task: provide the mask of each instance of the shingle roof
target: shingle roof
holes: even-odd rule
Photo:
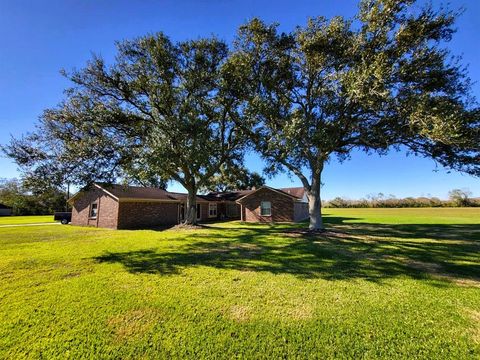
[[[303,199],[304,195],[305,195],[305,191],[304,187],[291,187],[289,188],[282,188],[278,189],[280,190],[295,197],[299,199]]]
[[[165,190],[157,188],[121,185],[117,184],[112,184],[96,183],[95,186],[102,189],[119,200],[147,200],[170,201],[186,201],[188,195],[185,193],[169,192]],[[257,190],[238,190],[240,191],[224,192],[212,192],[206,195],[197,195],[197,201],[235,201],[256,191]],[[297,188],[270,189],[284,193],[295,198],[302,199],[304,195],[304,191],[303,187],[295,187]],[[71,201],[83,192],[80,191],[68,200]]]
[[[131,201],[136,200],[177,201],[179,202],[188,200],[187,199],[188,194],[184,193],[171,192],[158,188],[134,186],[116,184],[94,183],[95,186],[102,189],[119,200],[127,200]],[[196,199],[197,202],[208,201],[212,201],[205,197],[206,196],[197,195]],[[81,193],[81,191],[68,200],[71,201]]]
[[[114,184],[110,185],[104,184],[96,184],[119,199],[139,199],[172,200],[185,201],[187,197],[186,193],[169,192],[165,190],[157,188],[132,186]],[[256,191],[254,190],[238,190],[240,191],[224,192],[212,192],[206,195],[197,195],[197,201],[205,200],[206,201],[235,201],[242,197]],[[293,187],[287,188],[275,189],[302,200],[305,191],[303,187]]]
[[[212,192],[206,195],[202,196],[208,200],[213,201],[225,200],[226,201],[234,201],[254,191],[255,190],[237,190],[239,191],[225,192]]]
[[[137,199],[142,200],[146,199],[165,200],[179,200],[177,194],[171,193],[165,190],[157,188],[145,187],[129,186],[114,184],[95,184],[118,199]]]
[[[0,209],[13,209],[10,207],[5,205],[0,203]]]
[[[188,194],[184,193],[168,192],[170,196],[171,196],[180,201],[186,201],[188,196]],[[196,201],[208,201],[201,195],[197,195],[196,197]]]
[[[246,198],[260,190],[265,189],[285,195],[296,200],[302,200],[303,198],[303,194],[302,197],[298,197],[301,193],[301,191],[297,188],[284,188],[287,190],[286,192],[284,189],[278,189],[266,186],[263,186],[253,191],[239,198],[239,199],[235,202],[240,203]],[[295,191],[291,190],[293,189],[297,189]],[[287,191],[294,192],[292,193],[287,192]]]

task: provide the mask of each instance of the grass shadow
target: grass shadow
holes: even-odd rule
[[[297,225],[253,226],[242,228],[208,226],[205,230],[182,234],[183,245],[177,246],[174,251],[159,251],[155,248],[126,252],[107,253],[95,258],[100,263],[121,263],[129,272],[166,275],[178,273],[189,267],[202,266],[224,269],[290,274],[303,278],[321,278],[329,280],[364,279],[377,282],[394,277],[423,278],[427,277],[475,286],[480,286],[480,226],[476,224],[454,225],[397,224],[345,223],[353,218],[325,217],[330,230],[324,234],[309,234],[303,231],[296,231]],[[305,228],[307,224],[301,224],[301,228]]]

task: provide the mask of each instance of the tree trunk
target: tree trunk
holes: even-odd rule
[[[68,181],[67,186],[67,193],[65,205],[65,211],[68,212],[69,210],[69,203],[68,201],[70,197],[70,184]]]
[[[184,223],[186,225],[195,225],[197,224],[196,203],[196,190],[196,188],[188,189],[188,191],[186,209],[186,213]]]
[[[309,210],[309,216],[310,220],[309,229],[316,231],[320,230],[324,230],[323,219],[322,221],[321,204],[320,188],[321,184],[321,171],[313,173],[316,174],[312,176],[312,180],[311,184],[310,189],[307,193],[308,202]]]

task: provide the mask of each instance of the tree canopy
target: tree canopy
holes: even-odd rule
[[[267,174],[289,171],[301,180],[309,199],[310,229],[323,229],[320,194],[323,168],[333,158],[345,161],[354,149],[385,154],[391,149],[404,149],[417,155],[428,157],[446,168],[480,176],[480,109],[471,95],[468,74],[460,59],[452,56],[446,45],[452,38],[458,13],[431,5],[419,7],[414,0],[361,0],[358,15],[351,19],[315,17],[290,32],[279,32],[277,24],[268,24],[256,18],[239,28],[232,53],[225,42],[212,38],[174,43],[161,33],[118,43],[116,60],[108,66],[100,56],[94,56],[85,68],[64,74],[74,83],[59,106],[45,111],[35,132],[19,139],[15,139],[3,150],[21,166],[26,177],[56,184],[67,182],[82,185],[97,181],[112,182],[120,178],[141,184],[164,187],[169,180],[178,181],[188,192],[187,223],[196,222],[195,194],[198,190],[218,187],[219,180],[225,182],[223,188],[238,187],[238,178],[245,174],[242,164],[243,151],[247,143],[252,144],[267,162]]]
[[[415,6],[415,0],[363,0],[357,17],[351,19],[318,17],[309,19],[306,25],[288,33],[278,32],[278,24],[268,24],[257,18],[240,27],[235,43],[235,52],[229,61],[232,82],[236,97],[244,99],[243,127],[256,148],[267,162],[267,170],[271,173],[286,170],[298,176],[305,187],[309,199],[310,229],[322,229],[320,190],[322,170],[333,156],[342,161],[348,159],[353,149],[384,154],[391,148],[405,148],[412,153],[432,158],[442,166],[480,176],[480,111],[470,94],[470,83],[465,69],[456,58],[452,57],[445,45],[452,37],[457,13],[428,6],[421,8]]]
[[[450,191],[449,192],[449,198],[455,206],[463,207],[472,205],[473,203],[471,199],[472,193],[469,189],[454,189]]]
[[[218,173],[211,177],[209,181],[205,184],[201,190],[215,192],[223,192],[239,190],[247,190],[260,187],[265,185],[265,178],[256,172],[251,172],[243,166],[230,166],[227,164],[223,164]]]
[[[21,139],[13,139],[5,151],[32,177],[49,177],[52,182],[67,181],[74,184],[84,185],[95,181],[114,182],[120,178],[146,185],[164,187],[166,181],[176,180],[189,192],[186,221],[192,223],[196,221],[195,195],[198,189],[205,185],[227,160],[232,164],[241,163],[244,139],[237,130],[238,116],[237,108],[238,102],[225,87],[223,67],[228,55],[228,48],[225,43],[214,38],[174,43],[162,33],[117,43],[117,54],[113,64],[107,65],[101,57],[95,55],[84,69],[64,73],[75,85],[66,91],[66,99],[56,108],[46,110],[42,116],[37,131]]]
[[[52,214],[56,211],[60,211],[65,210],[66,205],[67,195],[62,189],[49,186],[44,187],[41,189],[30,188],[28,183],[15,179],[0,179],[0,203],[13,208],[13,215],[43,215]]]

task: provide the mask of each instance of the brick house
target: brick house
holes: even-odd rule
[[[116,229],[144,228],[159,226],[169,226],[177,224],[184,220],[187,197],[187,194],[177,193],[155,188],[99,184],[95,183],[89,190],[80,191],[70,198],[69,202],[72,206],[72,225],[91,226]],[[245,194],[245,192],[233,192],[231,193],[212,193],[204,196],[198,195],[196,199],[197,203],[197,219],[202,222],[223,219],[240,219],[239,207],[234,201]]]
[[[187,198],[187,194],[177,193],[155,188],[116,185],[94,184],[89,190],[80,191],[70,198],[69,202],[72,206],[72,225],[89,226],[116,229],[126,229],[168,226],[178,224],[184,220]],[[262,189],[272,189],[264,187],[258,190],[248,190],[231,192],[215,193],[204,195],[197,195],[197,219],[201,222],[229,219],[242,219],[241,213],[242,205],[236,201]],[[272,202],[275,206],[274,216],[260,218],[255,221],[296,221],[294,207],[299,205],[291,205],[300,201],[296,196],[301,196],[297,187],[292,189],[275,190],[281,192],[284,196],[279,200],[275,200],[278,196],[276,192],[271,193]],[[283,211],[284,217],[277,216],[282,210],[277,209],[282,204],[288,207],[293,206],[291,211],[287,209]],[[244,215],[245,221],[254,221],[250,215],[247,219]],[[292,194],[296,191],[296,195]]]
[[[297,222],[307,219],[309,215],[308,210],[308,202],[305,193],[304,188],[293,188],[275,189],[270,187],[264,186],[247,194],[235,201],[241,206],[241,220],[248,222]]]

